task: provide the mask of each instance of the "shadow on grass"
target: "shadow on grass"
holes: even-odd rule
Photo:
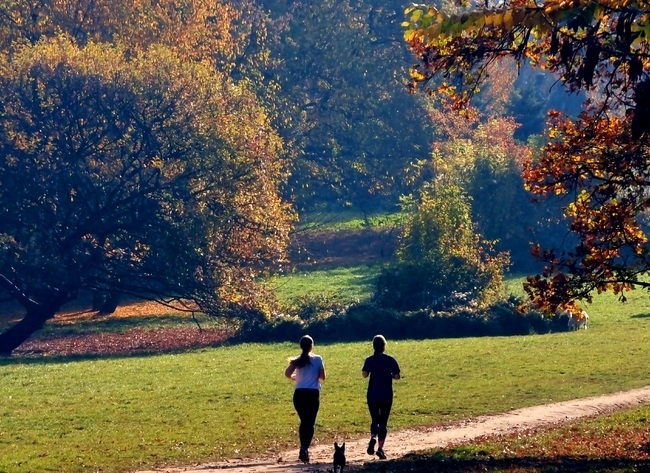
[[[353,470],[362,473],[410,473],[449,472],[453,473],[492,472],[585,472],[650,472],[650,459],[641,459],[612,457],[594,458],[564,455],[552,457],[532,457],[494,458],[490,456],[473,456],[469,458],[460,458],[451,456],[446,452],[436,452],[430,455],[416,454],[410,454],[398,460],[392,460],[385,462],[374,462]]]
[[[48,322],[45,327],[34,335],[39,338],[47,338],[81,334],[115,333],[119,333],[136,328],[154,329],[180,327],[199,327],[203,328],[223,325],[223,321],[206,316],[202,316],[194,318],[188,314],[170,314],[163,317],[154,315],[137,315],[126,317],[120,317],[95,315],[72,323],[61,323],[59,319],[54,319]],[[12,326],[14,323],[0,324],[0,332]]]
[[[636,318],[650,318],[650,313],[646,313],[642,314],[636,314],[631,316],[631,318],[635,319]]]

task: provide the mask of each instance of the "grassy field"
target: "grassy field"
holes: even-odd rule
[[[288,357],[299,353],[296,344],[253,345],[246,344],[167,355],[77,359],[0,359],[0,472],[117,472],[238,457],[258,456],[296,446],[297,420],[291,404],[292,385],[282,375]],[[457,420],[469,416],[650,385],[650,374],[647,368],[647,350],[650,340],[650,314],[646,292],[631,292],[628,303],[622,305],[611,295],[600,296],[587,309],[592,319],[588,331],[537,336],[399,341],[389,341],[388,351],[399,359],[405,377],[397,384],[392,429]],[[370,353],[370,342],[322,345],[316,340],[316,351],[324,356],[328,372],[317,427],[317,443],[366,435],[365,381],[359,375],[362,359]],[[518,291],[520,281],[512,280],[512,291]]]
[[[307,215],[303,215],[298,229],[305,231],[321,231],[326,230],[332,232],[350,230],[356,230],[364,228],[373,228],[390,227],[401,224],[407,219],[407,214],[399,212],[385,213],[376,213],[365,215],[357,211],[332,211],[318,212]]]
[[[272,277],[268,283],[275,291],[279,300],[284,304],[291,305],[306,301],[309,298],[332,303],[348,304],[365,300],[371,297],[373,292],[373,278],[379,273],[379,266],[363,265],[364,266],[345,267],[327,270],[298,271],[285,275]]]

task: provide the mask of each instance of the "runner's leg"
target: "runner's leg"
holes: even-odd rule
[[[299,433],[300,443],[303,448],[309,448],[314,434],[314,427],[319,408],[319,391],[316,389],[296,389],[294,393],[294,406],[300,419]]]
[[[391,401],[380,403],[378,409],[377,423],[378,445],[379,449],[383,449],[384,442],[387,436],[387,425],[391,410],[392,406],[392,399]]]

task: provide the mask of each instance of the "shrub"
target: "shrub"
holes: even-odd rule
[[[524,335],[534,333],[547,333],[551,331],[552,320],[546,319],[539,313],[523,314],[517,310],[517,305],[513,300],[499,302],[488,308],[481,308],[458,306],[449,311],[434,311],[427,309],[412,311],[399,311],[379,306],[373,303],[362,303],[352,305],[324,316],[304,321],[297,316],[282,315],[273,320],[250,325],[240,331],[240,340],[258,342],[281,341],[295,341],[307,332],[322,342],[330,342],[368,340],[379,332],[386,334],[392,339],[422,339],[491,336]]]
[[[458,187],[451,185],[428,186],[423,190],[417,203],[411,204],[414,210],[405,227],[397,254],[397,262],[383,269],[376,281],[374,300],[379,305],[401,310],[414,310],[422,308],[445,310],[463,302],[470,302],[478,306],[486,307],[498,300],[502,295],[504,271],[510,261],[506,253],[494,253],[491,242],[482,241],[474,232],[469,202]]]

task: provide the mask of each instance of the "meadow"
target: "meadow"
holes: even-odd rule
[[[0,472],[121,472],[231,458],[267,456],[296,446],[297,420],[291,403],[292,385],[282,374],[289,357],[298,354],[297,343],[237,344],[162,355],[113,357],[9,358],[0,360]],[[587,309],[592,319],[588,331],[526,336],[423,340],[389,340],[388,351],[400,361],[404,377],[396,386],[396,399],[390,425],[394,429],[450,422],[472,416],[650,385],[646,352],[650,339],[650,314],[646,292],[634,291],[623,305],[612,294],[599,295]],[[365,382],[359,374],[363,358],[370,353],[370,341],[324,345],[316,341],[316,351],[324,356],[328,373],[322,395],[322,406],[316,426],[316,443],[366,436]],[[521,278],[510,279],[510,292],[520,292]],[[347,273],[351,281],[359,277],[353,270]]]

